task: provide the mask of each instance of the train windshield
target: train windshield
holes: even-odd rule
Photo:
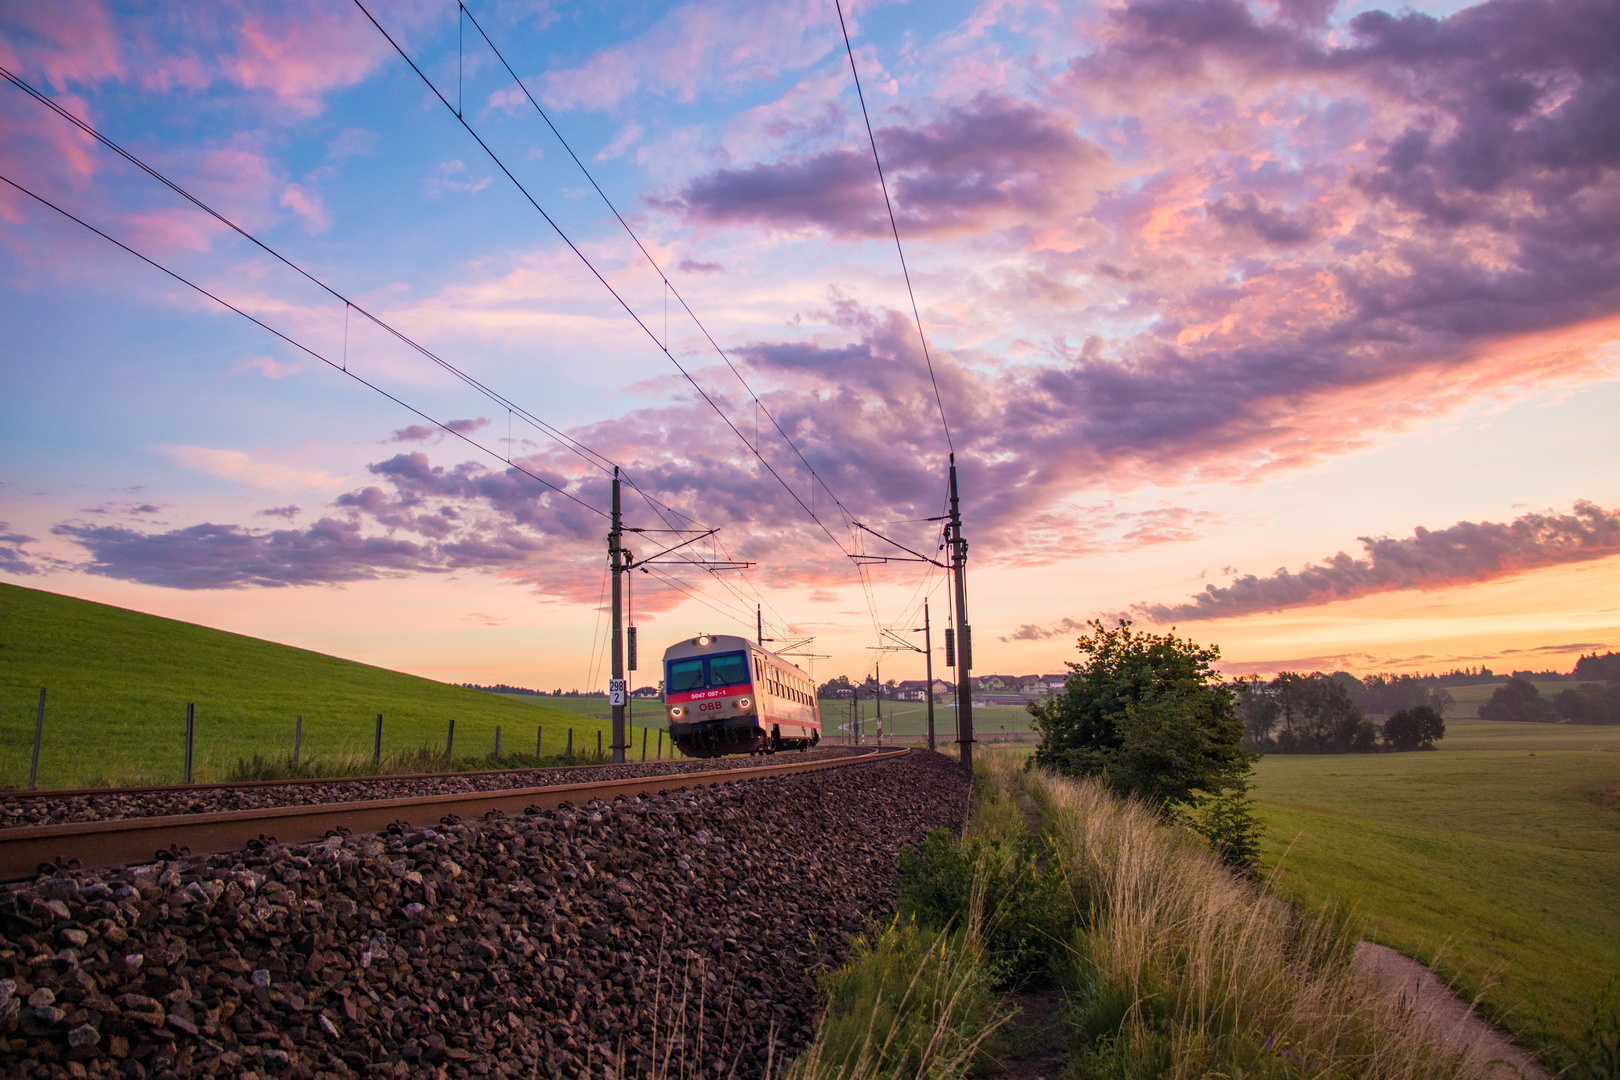
[[[669,666],[668,686],[669,692],[683,692],[702,689],[704,685],[704,666],[702,657],[672,661]]]
[[[709,687],[726,687],[749,683],[749,670],[744,654],[740,652],[712,656],[709,660]]]

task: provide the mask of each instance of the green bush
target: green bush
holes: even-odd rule
[[[935,931],[962,924],[973,902],[975,888],[981,890],[986,965],[996,987],[1014,987],[1050,978],[1049,959],[1070,937],[1077,912],[1046,840],[1024,834],[1008,839],[962,841],[943,828],[930,834],[920,847],[901,853],[899,908],[903,916],[914,919],[919,926]]]
[[[1200,807],[1182,810],[1181,819],[1190,829],[1206,840],[1215,854],[1224,864],[1245,875],[1252,877],[1258,869],[1264,828],[1254,811],[1254,801],[1248,797],[1246,786],[1206,800]]]

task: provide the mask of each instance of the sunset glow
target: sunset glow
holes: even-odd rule
[[[0,19],[0,66],[343,296],[338,300],[13,85],[0,82],[0,372],[0,580],[154,612],[450,681],[603,689],[606,461],[626,469],[629,525],[719,527],[695,554],[756,563],[746,574],[684,567],[632,578],[643,657],[698,631],[753,635],[756,603],[773,638],[815,636],[817,677],[870,672],[879,627],[946,626],[945,576],[913,561],[856,568],[851,553],[900,554],[852,526],[861,520],[914,551],[935,552],[950,436],[961,466],[976,672],[1059,671],[1087,619],[1127,617],[1220,645],[1229,672],[1570,668],[1578,654],[1620,648],[1620,6],[1598,0],[1450,0],[1381,11],[1372,0],[1211,0],[846,4],[849,31],[895,212],[890,225],[834,4],[702,0],[624,10],[561,4],[492,4],[365,3],[432,90],[354,2],[130,4],[9,5]],[[281,339],[49,208],[42,198],[242,310]],[[893,232],[902,239],[930,356],[924,359]],[[511,411],[415,350],[391,328],[515,405]],[[920,678],[920,656],[885,656],[884,677]],[[677,541],[650,531],[631,542],[642,555]]]

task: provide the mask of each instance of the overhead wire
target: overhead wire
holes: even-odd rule
[[[673,296],[758,408],[765,416],[816,481],[848,519],[852,518],[836,493],[808,460],[795,442],[736,366],[656,260],[561,132],[466,5],[458,2],[459,12],[465,14],[505,70],[599,196],[640,253],[657,274],[666,292],[666,329],[664,347],[667,352],[667,298]]]
[[[361,0],[354,0],[355,5],[492,161],[645,334],[649,341],[663,354],[808,517],[847,558],[853,554],[762,453],[757,438],[752,442],[668,347],[667,335],[662,340],[597,268],[468,121],[463,110],[453,106],[410,55],[380,23]],[[760,409],[764,411],[810,473],[833,500],[853,534],[851,514],[764,405],[686,301],[680,295],[614,205],[537,102],[474,17],[458,0],[458,21],[464,13],[588,179],[641,252],[653,266],[669,293],[675,296]],[[857,565],[857,573],[875,628],[880,624],[875,596],[866,571]]]
[[[746,437],[714,399],[681,363],[619,292],[542,206],[499,156],[456,109],[403,48],[381,25],[361,0],[352,1],[436,97],[456,119],[492,161],[644,333],[650,342],[662,352],[723,422],[754,455],[761,464],[840,551],[850,553],[814,511]]]
[[[897,221],[889,194],[859,76],[840,0],[835,0],[836,7],[850,65],[873,155],[904,278],[914,315],[914,319],[934,393],[948,448],[954,454],[954,445],[939,386],[924,332],[898,229]]]
[[[70,124],[330,296],[345,304],[344,357],[339,369],[347,374],[348,318],[351,311],[357,312],[382,330],[508,411],[509,419],[515,415],[588,463],[605,472],[617,466],[623,479],[640,495],[655,515],[668,524],[672,509],[638,487],[628,469],[539,417],[429,349],[207,203],[94,126],[67,109],[0,64],[0,77]],[[499,455],[469,439],[465,439],[507,464],[533,476],[512,462],[510,436],[506,456]],[[691,523],[697,521],[689,515],[680,515]]]
[[[0,173],[0,181],[84,228],[214,302],[246,319],[301,352],[323,363],[372,390],[422,419],[497,460],[505,460],[500,453],[410,404],[397,396],[266,323],[239,307],[135,249],[11,178]],[[599,516],[608,517],[608,513],[519,464],[508,462],[510,467]]]
[[[88,122],[76,115],[0,64],[0,76],[52,112],[324,292],[345,305],[345,316],[352,309],[397,340],[503,408],[516,415],[598,469],[609,472],[617,463],[538,417],[423,345],[211,206]]]

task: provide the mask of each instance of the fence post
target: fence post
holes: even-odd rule
[[[571,728],[568,728],[566,755],[571,759],[573,755],[573,732]]]
[[[447,765],[452,758],[455,722],[453,716],[449,721],[447,739],[446,755],[447,759]]]
[[[297,716],[295,728],[295,742],[292,760],[295,769],[298,765],[300,760],[302,735],[302,714]]]
[[[495,743],[494,756],[496,760],[499,760],[501,755],[501,726],[497,725],[495,729]]]
[[[647,759],[647,744],[648,740],[647,729],[643,728],[643,741],[641,758],[644,763]]]
[[[183,784],[190,785],[193,781],[194,720],[194,703],[188,703],[186,713],[184,771]]]
[[[661,760],[662,750],[662,745],[664,732],[660,728],[658,735],[655,756],[655,760]]]
[[[37,774],[42,738],[42,732],[46,698],[46,687],[42,687],[40,691],[29,778],[29,790],[36,790]]]
[[[599,760],[602,756],[602,733],[599,729],[597,733],[597,757]]]
[[[538,759],[542,753],[543,729],[543,725],[537,725],[536,756]]]
[[[380,761],[383,721],[383,714],[377,714],[376,719],[374,750],[374,767],[380,769]]]

